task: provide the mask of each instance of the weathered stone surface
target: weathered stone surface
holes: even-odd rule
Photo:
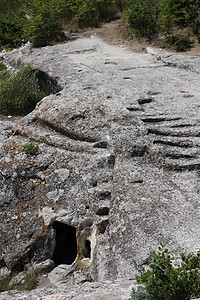
[[[11,286],[18,284],[25,278],[26,272],[23,271],[17,274],[17,275],[12,278],[9,284],[9,287],[13,287]]]
[[[199,112],[200,77],[199,73],[200,59],[171,55],[159,51],[159,57],[153,53],[137,54],[122,48],[110,46],[95,38],[75,40],[65,44],[24,51],[20,50],[2,54],[5,62],[15,65],[22,63],[31,63],[33,67],[47,73],[62,87],[62,91],[44,98],[37,106],[34,111],[14,125],[12,134],[3,139],[0,150],[1,222],[1,267],[22,271],[25,265],[31,262],[38,262],[51,258],[59,261],[59,252],[62,261],[64,255],[62,251],[68,243],[71,250],[66,259],[71,262],[75,254],[75,278],[78,270],[81,279],[98,281],[122,278],[133,278],[138,268],[145,264],[151,250],[156,248],[161,242],[167,242],[170,247],[187,251],[192,251],[199,248],[200,241],[199,220],[200,131]],[[23,152],[23,145],[33,137],[39,145],[38,155],[30,156]],[[177,63],[169,62],[170,58]],[[88,263],[83,264],[85,258]]]
[[[78,300],[80,299],[103,300],[107,299],[114,300],[129,300],[131,292],[133,286],[135,286],[135,282],[121,279],[116,281],[96,282],[88,282],[71,287],[60,288],[58,289],[54,287],[48,288],[42,288],[38,289],[28,292],[10,291],[1,293],[0,298],[1,299],[11,300],[14,299],[22,300],[23,299],[27,300],[40,299],[48,300],[53,299],[58,299],[69,300],[74,299]]]
[[[40,263],[36,263],[31,265],[33,266],[30,266],[30,270],[33,270],[41,272],[50,272],[54,267],[55,269],[55,265],[54,262],[50,259],[46,259],[48,260],[43,261]]]

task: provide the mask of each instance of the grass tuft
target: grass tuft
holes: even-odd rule
[[[15,71],[6,71],[0,74],[0,113],[5,115],[9,114],[16,115],[22,115],[26,114],[30,112],[34,109],[36,105],[45,95],[45,93],[41,91],[38,84],[38,80],[35,73],[32,70],[30,66],[22,66],[19,70]]]

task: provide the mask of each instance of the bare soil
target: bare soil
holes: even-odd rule
[[[77,30],[80,35],[87,37],[93,35],[95,35],[101,38],[105,41],[110,44],[122,46],[126,47],[130,49],[135,52],[146,52],[146,47],[151,46],[151,47],[160,48],[159,41],[149,42],[145,39],[138,39],[131,30],[129,30],[127,22],[122,18],[106,23],[102,24],[100,28],[92,28],[84,30]],[[200,56],[200,44],[198,44],[197,40],[193,35],[191,38],[194,42],[194,43],[191,49],[185,52],[178,52],[178,54],[181,54],[195,56]],[[175,50],[169,49],[165,50],[176,53]]]

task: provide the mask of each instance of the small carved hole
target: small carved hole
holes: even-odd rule
[[[85,243],[86,252],[84,256],[87,258],[90,258],[91,256],[91,244],[89,240],[86,240]]]

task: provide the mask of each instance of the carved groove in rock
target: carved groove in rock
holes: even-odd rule
[[[42,119],[38,119],[38,122],[50,128],[64,136],[76,141],[86,142],[93,143],[97,141],[97,140],[91,137],[88,137],[68,130],[57,126],[54,124],[46,120]]]
[[[153,101],[153,98],[149,97],[151,98],[144,98],[138,99],[139,106],[140,105],[142,105],[150,103]]]
[[[146,123],[156,123],[170,121],[174,121],[182,119],[180,118],[171,118],[159,117],[161,118],[157,117],[157,118],[150,117],[148,118],[142,118],[141,120]]]
[[[148,134],[152,134],[157,135],[166,136],[183,137],[198,137],[200,136],[200,132],[199,131],[189,132],[182,132],[166,131],[160,129],[150,128],[148,130]]]
[[[189,142],[186,143],[185,141],[179,141],[175,142],[167,140],[154,140],[153,143],[156,144],[160,144],[172,146],[177,147],[184,148],[188,148],[193,147],[193,144]]]

